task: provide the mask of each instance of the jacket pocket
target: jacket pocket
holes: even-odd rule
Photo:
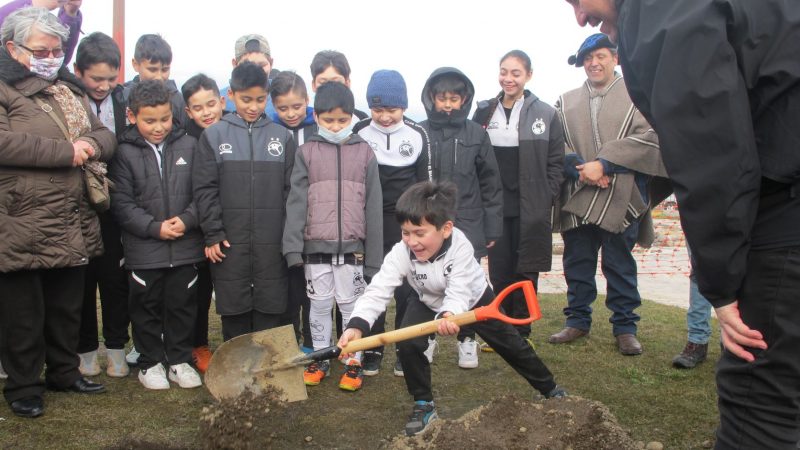
[[[5,175],[0,177],[0,204],[5,212],[10,216],[14,216],[18,211],[20,206],[22,194],[22,177],[15,175]]]

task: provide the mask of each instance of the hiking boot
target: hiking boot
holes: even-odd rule
[[[82,376],[95,376],[101,374],[101,369],[98,360],[97,350],[78,354],[80,360],[79,365],[79,370]]]
[[[632,356],[639,355],[643,352],[642,346],[634,334],[627,333],[616,336],[616,340],[618,348],[621,354],[628,356]]]
[[[187,363],[182,363],[175,365],[171,365],[169,372],[169,380],[177,383],[182,388],[195,388],[202,385],[202,381],[199,374]]]
[[[400,377],[404,377],[404,373],[402,365],[399,358],[397,358],[394,364],[393,372],[394,376]]]
[[[463,340],[465,341],[458,343],[458,367],[466,369],[478,368],[478,349],[477,342],[468,337]]]
[[[140,369],[138,376],[139,381],[145,388],[155,390],[165,390],[170,388],[169,382],[167,379],[166,372],[162,364],[159,363],[147,369]]]
[[[138,359],[140,355],[140,353],[136,350],[135,346],[132,346],[130,350],[127,354],[125,358],[128,365],[130,366],[134,366],[134,367],[138,365]]]
[[[690,369],[694,367],[705,360],[707,356],[708,344],[696,344],[691,342],[687,342],[683,350],[679,355],[675,356],[672,362],[673,366],[677,368]]]
[[[193,361],[195,366],[199,372],[204,374],[207,370],[212,354],[208,346],[203,346],[197,347],[192,350],[192,355]]]
[[[3,368],[1,361],[0,364],[0,379],[7,379],[8,377],[8,375]]]
[[[438,343],[434,336],[433,338],[429,337],[428,340],[428,346],[424,353],[429,363],[433,363],[434,354],[438,352]]]
[[[322,380],[326,377],[330,369],[330,365],[329,361],[322,361],[320,362],[313,362],[307,366],[303,374],[304,383],[309,386],[314,386],[319,385]]]
[[[559,332],[550,336],[548,342],[552,344],[557,344],[568,343],[573,341],[581,337],[585,336],[589,334],[589,330],[584,330],[572,327],[566,327]]]
[[[438,418],[438,416],[433,402],[421,401],[415,401],[411,414],[405,427],[406,436],[411,436],[419,434],[425,431],[429,424]]]
[[[339,383],[339,388],[343,390],[352,391],[356,391],[362,388],[364,372],[362,368],[361,362],[353,358],[347,362],[345,373],[342,376]]]
[[[564,398],[568,396],[567,392],[562,388],[559,386],[557,386],[543,396],[547,399],[556,398]]]
[[[106,373],[109,377],[120,378],[128,377],[130,371],[129,367],[126,361],[124,349],[107,349],[106,355],[107,367]]]
[[[381,365],[383,356],[381,352],[375,351],[364,351],[363,368],[363,374],[367,376],[373,376],[378,374],[380,370]]]

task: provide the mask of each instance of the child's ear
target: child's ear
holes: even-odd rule
[[[231,98],[232,100],[233,96],[233,91],[229,88],[227,92],[227,98]]]
[[[238,63],[236,59],[237,58],[233,58],[231,61],[232,67],[237,67]]]
[[[190,115],[191,112],[189,107],[187,106],[184,108],[187,115]]]
[[[138,61],[134,58],[132,58],[131,63],[135,72],[139,73],[140,65]]]
[[[451,235],[454,227],[454,225],[452,221],[448,221],[442,226],[443,236],[448,239]]]
[[[220,102],[224,105],[227,103],[227,100],[225,96],[220,96]],[[224,110],[224,106],[223,107]]]
[[[130,124],[135,125],[136,123],[136,117],[130,109],[131,108],[126,108],[126,115]]]

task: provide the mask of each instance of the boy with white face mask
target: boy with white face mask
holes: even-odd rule
[[[355,302],[368,286],[364,278],[374,275],[380,267],[382,256],[382,197],[377,161],[372,149],[360,136],[352,133],[353,96],[348,87],[340,83],[326,83],[318,88],[314,106],[314,116],[319,128],[318,133],[310,137],[298,148],[291,178],[291,189],[286,205],[286,224],[283,237],[283,252],[289,267],[304,265],[307,290],[310,301],[310,321],[314,351],[330,346],[332,327],[331,315],[334,298],[341,312],[345,329]],[[360,389],[363,377],[360,354],[346,361],[346,371],[338,384],[341,389],[352,391]],[[311,364],[303,374],[306,385],[318,385],[330,370],[329,361]]]
[[[372,76],[367,87],[366,100],[370,108],[371,118],[365,119],[355,125],[354,130],[360,136],[371,146],[377,159],[383,196],[383,220],[385,224],[394,222],[395,207],[397,200],[406,189],[417,182],[430,180],[430,147],[426,131],[415,122],[403,116],[408,106],[406,83],[401,74],[394,70],[377,70]],[[370,376],[379,374],[384,348],[379,347],[364,352],[364,374]],[[394,292],[397,304],[395,322],[395,329],[400,326],[408,297],[416,294],[406,282]],[[400,239],[400,228],[393,226],[385,226],[383,236],[383,251],[386,255]],[[377,334],[385,332],[385,312],[375,322],[370,334]],[[402,376],[402,369],[397,358],[395,365],[395,375]]]

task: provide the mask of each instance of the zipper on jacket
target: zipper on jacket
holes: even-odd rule
[[[455,166],[457,166],[457,162],[458,152],[457,147],[458,149],[458,140],[459,139],[455,138],[454,143],[454,172],[455,170]]]
[[[162,194],[165,207],[166,219],[170,218],[170,208],[168,190],[168,184],[166,180],[168,176],[167,169],[169,165],[164,162],[167,157],[167,145],[165,140],[161,150],[161,163],[160,172],[161,176]],[[169,252],[169,267],[173,268],[173,254],[172,239],[167,241]]]
[[[250,296],[253,297],[254,293],[254,245],[253,241],[254,225],[254,154],[254,149],[252,132],[253,124],[249,122],[248,126],[248,130],[250,149],[250,221],[249,238],[250,256],[249,260],[250,266]]]
[[[386,149],[387,151],[390,150],[390,140],[391,136],[390,134],[386,134]]]
[[[341,158],[341,148],[340,144],[336,144],[337,154],[337,215],[338,237],[337,255],[336,256],[338,262],[339,255],[343,254],[342,253],[342,181]]]

